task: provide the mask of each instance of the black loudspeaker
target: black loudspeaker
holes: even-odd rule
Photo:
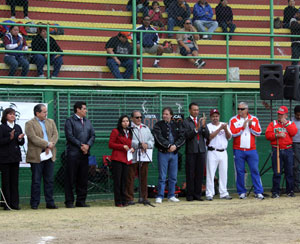
[[[300,73],[300,66],[298,65],[290,65],[292,66],[287,66],[284,75],[284,97],[285,99],[294,100],[300,100],[300,81],[299,77]]]
[[[260,66],[260,96],[262,100],[279,100],[283,99],[283,73],[282,69],[283,69],[281,64],[264,64]]]

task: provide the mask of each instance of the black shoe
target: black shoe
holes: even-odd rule
[[[128,200],[127,205],[135,205],[135,202],[133,201],[129,201]],[[140,204],[140,201],[139,202]]]
[[[7,211],[8,211],[12,210],[6,206],[4,206],[3,209]]]
[[[186,197],[186,200],[189,201],[193,201],[195,199],[192,197]]]
[[[66,204],[65,207],[68,208],[75,208],[73,204]]]
[[[279,198],[280,197],[278,193],[272,193],[272,198]]]
[[[36,210],[38,209],[38,206],[31,206],[31,209]]]
[[[58,205],[57,207],[54,203],[54,205],[46,205],[46,208],[49,209],[58,209]]]
[[[194,196],[194,200],[201,201],[205,201],[203,199],[198,197],[196,199]]]
[[[91,206],[85,203],[76,203],[76,207],[89,207]]]
[[[288,196],[286,197],[295,197],[295,195],[293,191],[292,191],[286,195]]]
[[[19,207],[10,207],[14,210],[21,210],[21,208]]]

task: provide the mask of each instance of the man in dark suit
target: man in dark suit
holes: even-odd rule
[[[191,103],[189,106],[189,110],[190,116],[184,120],[183,125],[185,133],[186,143],[186,175],[187,193],[186,197],[187,201],[191,201],[196,200],[202,201],[201,197],[202,193],[202,185],[206,151],[205,143],[204,139],[209,139],[209,131],[206,125],[206,116],[198,119],[199,111],[199,106],[195,103]]]
[[[65,134],[67,143],[66,154],[67,158],[65,176],[65,204],[67,208],[73,208],[74,199],[73,188],[74,184],[76,187],[76,207],[90,207],[86,203],[87,192],[88,174],[88,160],[90,148],[93,144],[95,139],[95,133],[93,127],[91,123],[86,117],[87,110],[86,103],[82,102],[76,102],[74,106],[74,115],[67,119],[65,123]]]

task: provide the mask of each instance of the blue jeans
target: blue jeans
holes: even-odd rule
[[[40,196],[41,180],[43,176],[44,192],[46,204],[52,206],[54,205],[53,192],[54,181],[53,180],[54,163],[50,158],[49,160],[43,161],[39,163],[31,163],[32,180],[31,189],[31,197],[30,204],[32,207],[36,207],[39,205],[40,201]]]
[[[174,26],[178,26],[182,27],[183,25],[183,21],[185,20],[181,20],[181,21],[177,19],[175,19],[171,17],[169,17],[168,20],[168,29],[166,30],[171,31],[173,31],[174,27]],[[173,34],[168,34],[169,39],[170,38],[173,37]]]
[[[132,59],[128,59],[124,61],[122,61],[120,66],[125,67],[126,70],[122,76],[119,69],[119,66],[114,59],[110,58],[108,59],[107,60],[107,65],[111,71],[115,78],[120,79],[128,79],[132,76],[133,72],[133,63]]]
[[[195,20],[194,23],[193,23],[196,28],[198,32],[209,32],[212,33],[218,28],[218,22],[216,21],[209,21],[199,20]],[[212,35],[208,35],[209,39],[213,38],[212,37]],[[206,31],[206,27],[208,30]]]
[[[43,75],[44,73],[43,68],[47,61],[47,60],[44,55],[40,54],[35,54],[33,57],[33,64],[34,62],[37,66],[37,70],[38,76]],[[62,55],[56,58],[55,57],[56,55],[50,55],[50,65],[53,65],[53,71],[52,76],[57,77],[63,63]]]
[[[250,170],[252,181],[252,183],[254,187],[254,193],[256,194],[263,193],[263,189],[262,185],[258,166],[259,162],[259,159],[258,154],[256,150],[245,151],[239,150],[234,149],[234,158],[236,174],[236,185],[238,194],[246,193],[247,191],[245,187],[245,161],[247,161]]]
[[[14,76],[16,71],[18,67],[22,67],[21,77],[22,76],[26,76],[29,70],[29,63],[27,59],[22,56],[18,56],[18,57],[11,55],[9,55],[4,57],[4,62],[9,66],[10,66],[9,76]]]
[[[292,148],[283,150],[280,150],[280,173],[277,173],[277,150],[276,148],[272,148],[272,158],[273,178],[273,182],[272,193],[275,193],[279,194],[280,192],[280,186],[281,176],[283,168],[284,168],[284,172],[286,180],[286,193],[291,193],[294,189],[293,168],[293,150]]]
[[[175,195],[175,186],[177,181],[178,163],[178,154],[170,153],[166,153],[158,152],[158,168],[159,172],[158,187],[158,192],[157,197],[163,199],[164,197],[164,193],[166,181],[166,176],[168,172],[168,198],[174,197]]]

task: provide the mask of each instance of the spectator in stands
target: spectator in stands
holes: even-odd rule
[[[300,10],[298,10],[298,11],[295,15],[295,17],[290,20],[290,24],[291,34],[294,35],[300,35]],[[295,59],[299,59],[300,55],[300,37],[291,37],[291,41],[292,57],[290,58]],[[298,61],[292,61],[292,65],[298,65]]]
[[[196,28],[199,32],[206,32],[206,28],[208,29],[207,32],[212,33],[216,30],[218,26],[218,22],[212,20],[213,14],[212,8],[211,7],[207,2],[206,0],[200,0],[194,5],[193,12],[193,23]],[[212,39],[212,35],[203,35],[202,39]]]
[[[127,57],[107,57],[107,65],[116,79],[129,79],[133,73],[133,60]],[[128,41],[128,39],[132,40],[132,38],[130,32],[120,32],[117,36],[110,38],[108,42],[106,44],[105,48],[108,54],[132,54],[132,47]],[[119,69],[119,66],[125,67],[126,69],[125,73],[122,76]]]
[[[126,115],[124,115],[119,118],[118,123],[116,128],[112,130],[109,141],[109,148],[112,149],[111,159],[112,161],[111,165],[112,165],[113,178],[114,182],[114,199],[116,207],[123,207],[128,205],[126,198],[126,186],[128,174],[128,168],[132,161],[128,161],[127,155],[129,150],[132,154],[134,152],[134,148],[132,146],[132,131],[127,128],[131,126],[130,118]]]
[[[294,17],[298,10],[295,6],[295,0],[288,0],[288,5],[284,10],[283,29],[284,28],[289,28],[290,26],[290,20]]]
[[[24,145],[24,135],[20,126],[15,123],[16,117],[16,111],[11,108],[7,108],[3,111],[1,120],[0,131],[0,159],[0,171],[2,172],[1,183],[5,199],[9,207],[16,210],[20,210],[19,205],[19,192],[18,188],[19,184],[19,164],[22,160],[21,155],[20,146]],[[4,210],[10,210],[5,204],[4,206]]]
[[[10,5],[11,9],[11,18],[13,19],[17,18],[14,16],[16,15],[15,12],[15,7],[18,6],[23,6],[24,19],[29,20],[28,13],[28,0],[6,0],[6,4],[9,5]]]
[[[169,5],[168,12],[168,31],[173,31],[175,25],[182,27],[183,27],[184,19],[186,19],[190,17],[190,8],[188,4],[183,0],[178,0],[173,2]],[[173,37],[173,34],[168,34],[168,37],[171,38]]]
[[[4,39],[4,45],[6,50],[27,51],[28,47],[26,41],[23,37],[19,32],[19,27],[17,26],[10,26],[9,31],[5,36]],[[10,66],[9,76],[14,76],[16,71],[19,66],[22,67],[21,77],[22,76],[26,76],[29,70],[29,63],[27,59],[25,58],[23,53],[6,53],[4,58],[4,62],[9,66]]]
[[[178,1],[176,0],[163,0],[165,7],[165,11],[168,12],[168,9],[171,3]]]
[[[32,44],[32,50],[35,51],[41,51],[46,52],[47,50],[47,31],[46,27],[41,27],[37,29],[39,30],[37,35],[33,37]],[[43,68],[44,66],[47,62],[47,54],[34,54],[32,59],[33,61],[37,66],[37,71],[38,77],[44,77],[44,73]],[[53,65],[54,69],[52,74],[52,78],[53,78],[57,77],[60,71],[61,67],[63,63],[62,55],[60,54],[51,54],[50,57],[50,64]],[[55,40],[50,36],[49,35],[50,45],[50,51],[53,52],[63,52]]]
[[[198,34],[194,34],[190,33],[192,34],[177,34],[177,39],[179,47],[180,54],[184,56],[198,56],[198,46],[196,42],[196,41],[200,39]],[[183,28],[178,31],[187,32],[197,32],[190,19],[186,19],[184,22],[184,28]],[[187,60],[192,63],[193,63],[195,67],[200,68],[201,68],[206,64],[202,59],[198,59],[192,58]]]
[[[229,29],[229,33],[234,33],[235,28],[236,30],[236,25],[232,23],[233,19],[233,15],[231,7],[227,6],[228,2],[227,0],[220,0],[220,2],[216,8],[215,10],[216,12],[216,17],[218,24],[222,29],[224,33],[228,33],[228,27]],[[233,36],[229,36],[229,39],[233,38],[231,37]]]
[[[142,52],[144,53],[148,53],[160,56],[163,54],[163,46],[158,44],[159,38],[157,33],[145,33],[144,31],[143,35],[142,46],[143,44]],[[143,25],[137,28],[137,30],[146,30],[155,31],[155,29],[150,26],[150,18],[149,16],[145,16],[143,20]],[[137,49],[139,53],[140,51],[140,36],[138,33],[137,38]],[[154,62],[153,67],[159,67],[159,61],[160,61],[157,57]]]
[[[149,6],[149,1],[147,0],[136,0],[136,10],[137,16],[139,12],[142,12],[143,14],[143,16],[147,16],[149,11],[148,4]],[[132,9],[132,0],[129,0],[126,7],[127,11],[132,11],[133,7]]]
[[[151,20],[150,24],[154,26],[154,28],[158,29],[159,30],[164,30],[164,23],[162,21],[162,13],[160,9],[159,4],[157,1],[153,1],[152,4],[152,8],[149,12],[150,22]]]

